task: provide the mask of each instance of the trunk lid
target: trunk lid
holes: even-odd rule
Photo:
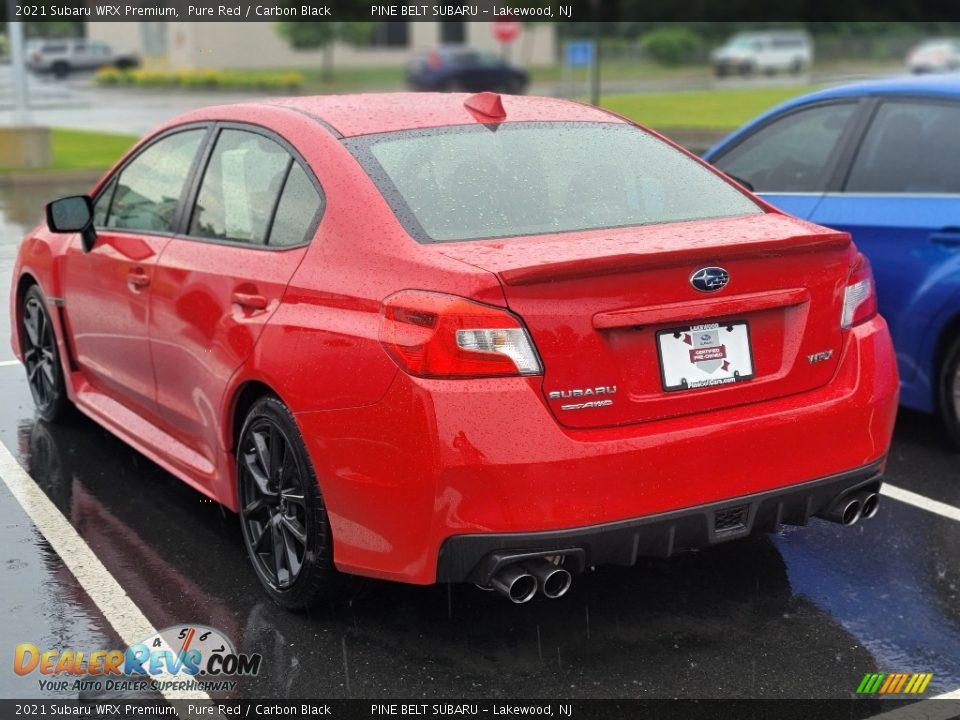
[[[851,245],[848,235],[775,213],[754,216],[546,236],[433,245],[442,254],[499,275],[508,306],[524,320],[544,363],[543,397],[560,424],[573,428],[612,426],[698,413],[800,393],[829,383],[839,362],[842,335],[840,321],[843,293],[849,269]],[[695,289],[690,278],[705,267],[723,269],[729,280],[720,290],[705,292]],[[709,282],[721,274],[713,271],[704,276]]]

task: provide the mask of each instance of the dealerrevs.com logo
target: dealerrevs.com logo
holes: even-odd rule
[[[236,689],[237,677],[256,676],[260,671],[263,657],[259,654],[237,653],[231,640],[217,629],[202,625],[191,624],[169,627],[124,650],[72,650],[41,649],[31,642],[16,645],[14,656],[14,672],[22,676],[38,673],[40,690],[59,691],[88,691],[92,690],[121,691],[166,690],[170,689],[211,691]]]
[[[933,676],[929,673],[867,673],[856,690],[857,694],[920,694],[925,692]]]

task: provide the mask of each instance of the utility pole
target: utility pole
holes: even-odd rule
[[[592,105],[599,106],[601,93],[600,86],[601,81],[600,68],[601,55],[600,51],[601,33],[601,23],[595,19],[592,23],[592,35],[593,47],[592,62],[590,68],[590,101]],[[594,14],[595,18],[599,16],[599,3],[593,0]]]
[[[13,119],[14,125],[25,126],[31,123],[28,101],[23,30],[23,23],[7,20],[8,32],[10,44],[11,64],[14,94],[14,110]],[[8,0],[8,18],[15,17],[15,4],[12,0]]]

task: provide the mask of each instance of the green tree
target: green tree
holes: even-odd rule
[[[376,23],[372,22],[324,22],[285,21],[276,23],[278,33],[296,50],[323,50],[322,75],[325,82],[333,81],[333,69],[334,63],[333,50],[334,42],[340,40],[353,44],[361,44],[368,42]]]

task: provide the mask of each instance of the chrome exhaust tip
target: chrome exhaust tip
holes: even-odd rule
[[[572,576],[569,571],[560,566],[543,559],[534,559],[523,563],[525,569],[535,577],[544,596],[551,599],[559,598],[566,594],[572,584]]]
[[[858,496],[851,495],[842,498],[824,511],[818,514],[818,516],[829,521],[847,526],[851,526],[858,522],[861,517],[863,509],[863,505]]]
[[[866,519],[873,518],[878,513],[880,500],[879,493],[871,492],[863,495],[861,499],[862,508],[861,513],[861,518]]]
[[[512,564],[503,568],[492,577],[491,582],[494,589],[513,603],[522,604],[531,600],[536,594],[538,587],[537,578],[516,564]]]

